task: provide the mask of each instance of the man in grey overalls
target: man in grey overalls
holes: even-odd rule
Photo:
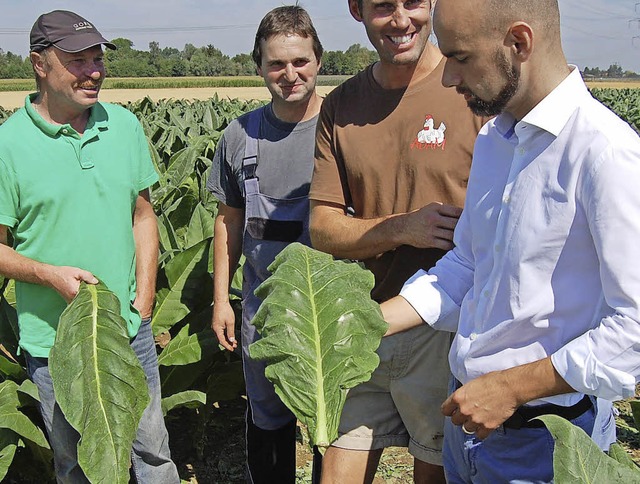
[[[308,13],[298,5],[275,8],[263,18],[257,32],[252,55],[258,70],[271,94],[271,103],[234,120],[225,131],[217,147],[207,187],[219,200],[219,211],[215,221],[214,245],[214,301],[212,327],[222,346],[231,351],[237,348],[234,313],[229,303],[229,287],[241,255],[246,257],[243,273],[242,353],[248,400],[247,419],[247,482],[252,483],[295,483],[295,453],[296,419],[275,393],[273,386],[264,376],[264,363],[249,358],[248,345],[260,338],[251,322],[261,302],[254,294],[254,289],[270,275],[267,269],[277,254],[290,243],[297,241],[310,245],[308,230],[309,201],[307,197],[313,170],[315,127],[322,100],[315,92],[316,78],[320,67],[322,47]]]

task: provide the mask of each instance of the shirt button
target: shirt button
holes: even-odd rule
[[[526,151],[524,148],[520,148],[519,147],[518,152],[520,155],[524,155]]]
[[[488,298],[490,294],[488,290],[485,290],[482,294],[484,297]]]
[[[64,128],[65,129],[62,129],[63,134],[68,134],[68,129]]]
[[[503,199],[503,203],[506,204],[508,204],[510,202],[510,198],[509,196],[505,196]]]
[[[469,338],[471,341],[475,341],[476,340],[478,335],[475,333],[471,333],[469,337]]]
[[[502,246],[500,245],[496,245],[495,247],[495,251],[497,252],[501,252],[502,248]]]

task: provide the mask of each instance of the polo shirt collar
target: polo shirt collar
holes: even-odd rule
[[[25,100],[25,110],[35,126],[48,136],[53,137],[70,132],[77,135],[77,132],[68,124],[58,125],[47,122],[36,110],[32,103],[38,95],[38,93],[32,93],[27,96]],[[90,108],[90,113],[85,132],[85,136],[93,131],[100,131],[108,129],[108,114],[102,105],[99,102]]]

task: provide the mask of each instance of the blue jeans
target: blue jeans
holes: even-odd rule
[[[161,409],[160,383],[155,345],[149,319],[143,321],[137,335],[131,342],[131,346],[140,361],[146,376],[151,401],[143,413],[132,448],[132,470],[138,484],[174,484],[180,482],[176,466],[171,460],[167,433]],[[54,454],[56,478],[59,483],[89,483],[77,461],[77,445],[80,436],[66,420],[55,399],[47,358],[35,358],[26,354],[28,374],[38,388],[40,399],[40,409]]]
[[[452,424],[450,418],[446,418],[443,457],[447,483],[452,484],[546,483],[553,483],[553,460],[554,440],[546,427],[538,428],[505,429],[500,427],[489,435],[485,440],[479,440],[473,435],[466,435],[460,427]],[[580,427],[590,436],[594,427],[595,409],[591,408],[571,422]]]

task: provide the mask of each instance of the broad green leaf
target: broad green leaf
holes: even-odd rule
[[[197,383],[205,376],[210,374],[213,363],[212,358],[203,358],[201,361],[187,365],[177,365],[166,367],[164,366],[160,367],[162,394],[167,396],[175,394],[195,388]],[[200,388],[200,384],[196,387]]]
[[[171,223],[169,219],[165,214],[162,214],[157,217],[157,222],[159,237],[160,244],[162,249],[166,252],[175,249],[179,248],[178,244],[176,240],[175,232]]]
[[[203,118],[202,121],[205,127],[211,130],[215,129],[214,120],[216,117],[215,111],[210,108],[205,110],[205,113]],[[217,118],[215,122],[217,123]]]
[[[161,403],[163,415],[166,415],[170,411],[176,408],[182,407],[191,408],[197,408],[206,404],[206,394],[199,391],[191,390],[193,391],[187,391],[172,395],[162,399]]]
[[[50,448],[43,431],[24,414],[17,409],[16,408],[7,406],[8,407],[0,407],[0,428],[9,429],[11,430],[23,438],[32,442],[40,447],[47,449]]]
[[[15,308],[16,304],[15,284],[15,280],[10,280],[5,289],[4,293],[4,297],[11,306]]]
[[[199,205],[198,186],[196,179],[189,178],[180,188],[181,197],[178,200],[172,207],[172,211],[167,213],[173,227],[176,238],[180,247],[184,249],[188,247],[186,240],[190,221],[198,203]]]
[[[370,292],[374,284],[374,275],[354,263],[333,260],[331,256],[294,242],[281,252],[269,268],[273,275],[254,291],[263,301],[253,321],[263,338],[250,346],[251,357],[267,361],[266,375],[274,384],[279,397],[308,428],[312,445],[327,447],[336,439],[339,420],[348,389],[368,380],[379,362],[376,350],[387,327],[382,317],[378,304],[371,300]]]
[[[554,456],[554,480],[555,484],[601,483],[614,484],[614,483],[627,484],[634,482],[640,482],[640,471],[631,469],[624,464],[620,463],[603,453],[588,435],[580,428],[563,418],[555,415],[545,415],[538,418],[544,422],[555,441]]]
[[[182,320],[190,311],[188,302],[193,299],[199,285],[199,279],[206,274],[208,278],[206,259],[204,257],[209,241],[205,240],[177,255],[165,265],[165,273],[170,287],[161,289],[156,296],[156,305],[152,320],[153,334],[157,335],[169,329],[176,323]]]
[[[638,467],[631,458],[629,454],[621,445],[615,443],[611,445],[608,453],[611,458],[624,465],[634,470],[638,471]]]
[[[164,173],[165,169],[164,165],[160,156],[155,146],[148,139],[148,145],[151,158],[156,172],[160,174]],[[162,177],[159,181],[159,185],[163,187],[163,181]]]
[[[213,232],[214,218],[204,207],[200,202],[196,207],[189,223],[185,241],[186,239],[185,247],[191,247],[202,241],[213,237]]]
[[[20,381],[24,380],[26,377],[26,373],[20,365],[9,360],[2,354],[0,354],[0,375],[13,380]]]
[[[49,445],[42,430],[37,426],[23,413],[18,408],[20,404],[19,399],[16,392],[18,388],[14,382],[8,381],[1,383],[2,393],[0,396],[0,428],[9,429],[25,439],[33,442],[39,446],[45,448],[49,448]],[[8,386],[6,384],[14,384]]]
[[[5,381],[0,384],[0,407],[13,406],[17,408],[20,406],[20,402],[17,393],[19,387],[17,383],[12,381]]]
[[[243,254],[240,259],[238,267],[235,271],[232,280],[229,292],[231,299],[242,299],[243,274],[243,266],[245,262],[245,257]]]
[[[49,366],[58,403],[69,423],[79,432],[81,439],[78,445],[78,461],[90,482],[119,483],[128,483],[131,447],[143,412],[149,401],[146,377],[138,359],[130,345],[126,322],[120,315],[120,304],[117,298],[104,284],[92,285],[82,283],[77,296],[61,315],[55,342],[50,354]]]
[[[20,408],[24,407],[40,401],[37,387],[31,380],[27,379],[20,384],[20,386],[18,389],[18,397],[20,401]]]
[[[208,136],[199,136],[189,140],[189,146],[175,153],[171,158],[169,167],[163,175],[163,185],[176,187],[181,185],[186,179],[192,175],[196,161],[201,152],[207,147],[209,140]]]
[[[0,482],[3,480],[7,473],[15,455],[18,446],[19,438],[16,433],[8,429],[0,428]]]
[[[161,353],[158,359],[158,363],[163,366],[180,365],[187,365],[201,360],[204,353],[210,353],[218,350],[218,343],[217,338],[211,329],[208,328],[201,332],[189,335],[190,327],[187,325],[174,337]]]
[[[215,244],[213,240],[209,248],[207,259],[207,272],[212,275],[213,275],[214,271],[214,266],[215,248]]]

